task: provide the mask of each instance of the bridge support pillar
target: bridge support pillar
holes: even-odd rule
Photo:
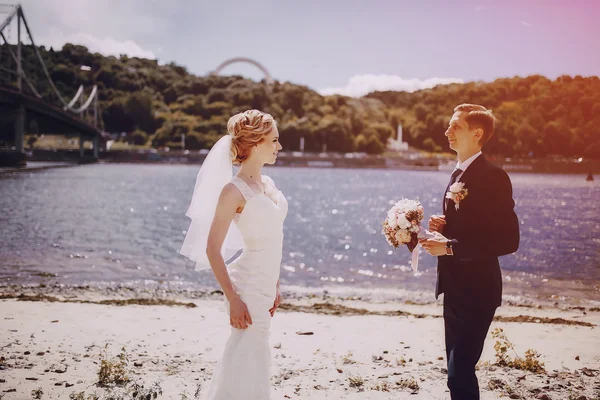
[[[84,154],[84,135],[81,133],[80,132],[79,139],[79,145],[80,157],[83,158]]]
[[[24,153],[24,149],[25,117],[25,110],[23,105],[19,104],[16,112],[15,129],[15,147],[17,153]]]
[[[93,139],[93,157],[98,160],[99,154],[98,155],[99,150],[99,138],[98,136],[94,136]]]

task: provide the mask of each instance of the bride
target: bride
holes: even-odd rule
[[[232,329],[223,354],[214,372],[208,396],[208,400],[268,400],[270,396],[270,347],[268,343],[271,319],[280,303],[279,284],[280,265],[282,257],[283,223],[287,213],[287,202],[270,177],[261,174],[264,164],[274,164],[281,147],[276,123],[271,115],[255,110],[249,110],[232,116],[227,124],[228,134],[219,140],[208,155],[199,172],[188,215],[192,220],[180,253],[196,262],[196,270],[211,268],[223,291]],[[243,247],[243,253],[226,267],[226,262]],[[232,163],[241,164],[236,176],[232,175]]]

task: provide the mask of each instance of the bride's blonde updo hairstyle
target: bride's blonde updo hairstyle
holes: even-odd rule
[[[239,164],[248,159],[254,146],[262,142],[265,136],[269,135],[273,128],[276,127],[276,122],[270,114],[264,113],[256,109],[252,109],[232,116],[229,120],[227,126],[228,133],[232,136],[232,143],[231,148],[232,160],[234,164]]]

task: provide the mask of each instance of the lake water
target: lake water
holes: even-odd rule
[[[191,262],[177,254],[190,221],[184,214],[189,204],[199,166],[178,165],[96,164],[75,167],[5,174],[0,175],[0,285],[50,283],[102,285],[164,285],[184,287],[216,287],[210,272],[195,273]],[[266,170],[289,200],[289,212],[285,224],[284,252],[281,278],[283,284],[303,290],[327,288],[373,290],[433,290],[436,260],[426,254],[421,255],[418,275],[409,268],[409,252],[404,248],[392,251],[381,234],[381,222],[392,203],[402,197],[421,199],[427,215],[440,212],[442,195],[450,172],[435,172],[358,169],[294,168],[272,167]],[[600,181],[586,182],[583,176],[512,173],[517,215],[521,223],[521,247],[516,254],[501,258],[506,288],[520,281],[519,291],[536,290],[546,282],[578,282],[586,288],[587,297],[598,295],[600,276]]]

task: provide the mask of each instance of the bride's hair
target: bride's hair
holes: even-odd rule
[[[228,133],[232,136],[232,141],[231,150],[232,160],[234,164],[240,164],[248,158],[252,151],[252,147],[262,142],[265,136],[269,134],[276,125],[276,120],[269,114],[255,109],[251,109],[241,113],[236,114],[230,118],[227,124]]]

